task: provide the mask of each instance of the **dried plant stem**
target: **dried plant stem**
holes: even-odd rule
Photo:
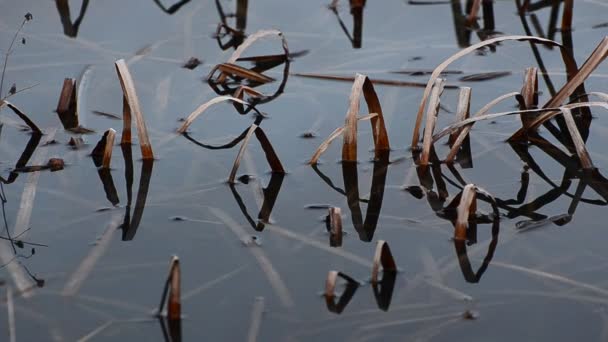
[[[230,96],[221,96],[214,98],[207,102],[203,104],[193,111],[187,118],[177,132],[181,134],[185,133],[188,128],[198,116],[205,112],[208,108],[216,104],[227,101],[230,101],[249,106],[249,103],[237,98]]]
[[[106,138],[102,162],[102,168],[110,169],[112,154],[113,149],[116,131],[114,129],[110,128],[106,133]]]
[[[459,122],[468,119],[470,115],[471,87],[463,87],[460,89],[458,105],[456,112],[455,122]],[[462,129],[460,129],[451,133],[449,137],[449,145],[453,146]]]
[[[411,146],[412,149],[417,149],[420,135],[420,130],[425,107],[429,98],[433,86],[436,80],[449,65],[460,58],[480,48],[505,41],[526,41],[551,46],[556,46],[560,48],[561,56],[566,68],[567,72],[574,74],[577,70],[575,61],[565,48],[560,44],[554,41],[542,38],[531,36],[502,36],[483,41],[461,50],[447,59],[434,69],[424,91],[416,116],[415,126],[413,132]]]
[[[142,158],[145,160],[152,160],[154,157],[147,130],[135,88],[135,85],[127,65],[123,58],[115,62],[116,69],[123,92],[123,122],[123,137],[121,143],[124,144],[131,144],[130,134],[131,126],[131,113],[135,118],[135,123],[137,128],[139,143],[141,148]]]
[[[432,146],[432,137],[436,122],[440,103],[440,97],[443,91],[443,88],[445,81],[444,79],[438,78],[435,83],[431,92],[431,95],[429,105],[427,109],[426,118],[427,118],[425,128],[423,140],[423,148],[420,159],[420,165],[424,166],[428,165],[430,159],[430,155]]]
[[[78,104],[76,80],[72,78],[65,78],[63,84],[56,111],[65,129],[71,129],[79,126],[78,109]]]
[[[235,183],[236,174],[240,165],[241,160],[246,150],[249,141],[254,132],[258,127],[258,126],[254,124],[252,125],[251,125],[241,145],[238,153],[233,165],[228,181],[230,183]]]
[[[164,314],[165,303],[167,306],[167,318],[171,321],[177,321],[181,320],[181,276],[179,259],[177,256],[173,256],[170,262],[169,272],[165,283],[163,292],[157,312],[159,316],[165,315]]]
[[[521,96],[523,97],[524,105],[520,105],[520,110],[532,109],[537,108],[538,104],[538,69],[534,67],[526,68],[524,79],[524,84],[520,92]],[[520,117],[522,125],[527,130],[534,119],[534,117],[529,115],[521,115]]]
[[[371,279],[372,283],[379,283],[378,275],[381,267],[383,271],[390,272],[397,272],[397,267],[389,246],[387,242],[383,240],[379,240],[377,244],[373,260],[372,273]]]
[[[250,139],[254,132],[265,153],[267,161],[274,173],[283,173],[285,172],[281,163],[269,140],[263,131],[256,124],[252,124],[246,134],[244,138],[234,163],[229,177],[228,182],[234,184],[237,172],[247,147]]]
[[[472,128],[472,125],[467,125],[461,129],[457,137],[452,146],[448,155],[445,159],[446,163],[453,163],[454,159],[456,156],[460,147],[469,133]],[[520,94],[517,92],[511,92],[513,93],[504,94],[493,100],[480,109],[478,112],[473,115],[473,117],[477,117],[481,116],[485,114],[492,108],[498,104],[505,100],[514,97]]]
[[[457,215],[455,227],[454,240],[466,240],[466,232],[468,225],[469,220],[471,216],[475,214],[476,210],[476,187],[472,184],[468,184],[462,191],[460,196],[460,200],[457,209]]]
[[[38,134],[42,134],[42,132],[38,126],[23,112],[17,107],[11,103],[5,100],[0,100],[0,108],[4,105],[5,105],[11,109],[14,113],[28,125],[33,132],[34,133]]]
[[[571,110],[567,108],[561,108],[562,113],[574,145],[582,167],[589,170],[594,168],[591,159],[587,150],[585,146],[585,142],[581,136],[579,131],[574,120]]]
[[[567,83],[542,107],[544,108],[550,108],[560,106],[591,74],[603,61],[608,55],[608,37],[605,37],[599,44],[577,72],[572,73],[571,77]],[[539,126],[560,112],[550,111],[539,116],[532,122],[527,130],[522,127],[509,138],[509,141],[514,141],[521,140],[526,134],[529,129],[537,129]]]

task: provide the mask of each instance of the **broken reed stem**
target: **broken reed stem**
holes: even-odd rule
[[[56,110],[64,129],[70,129],[78,127],[79,121],[77,108],[77,91],[76,80],[72,78],[65,78],[63,84]]]
[[[472,184],[468,184],[462,191],[460,197],[460,201],[457,207],[457,215],[455,227],[454,238],[456,240],[466,240],[467,237],[466,232],[468,226],[469,218],[476,213],[476,187]]]
[[[181,276],[179,259],[177,256],[173,256],[171,263],[169,279],[170,283],[168,301],[168,316],[169,320],[177,320],[181,319]]]
[[[331,271],[330,270],[326,279],[324,296],[327,298],[334,298],[335,296],[335,289],[339,272],[335,271]]]
[[[432,137],[436,122],[440,103],[440,97],[443,91],[445,80],[440,78],[435,81],[435,83],[432,90],[428,108],[427,109],[426,118],[427,118],[424,132],[423,143],[423,148],[422,153],[420,159],[420,165],[424,166],[428,165],[430,158],[430,154],[432,146]]]
[[[116,131],[114,129],[110,128],[105,134],[106,138],[103,156],[102,163],[102,168],[104,168],[109,169],[110,167],[112,154],[114,143]]]
[[[373,260],[372,273],[371,279],[372,283],[379,283],[378,275],[381,266],[383,271],[388,272],[397,272],[397,267],[389,246],[387,242],[383,240],[379,240],[377,244]]]
[[[461,87],[460,90],[458,104],[455,118],[455,122],[459,122],[468,119],[470,115],[471,87]],[[453,146],[454,143],[462,130],[462,128],[451,133],[449,137],[449,146]]]
[[[525,106],[520,105],[520,110],[535,109],[538,105],[538,69],[535,67],[526,68],[524,79],[524,83],[522,88],[520,92],[523,98]],[[520,115],[522,126],[526,129],[530,128],[530,123],[534,120],[534,116],[526,115]]]
[[[130,133],[131,113],[135,118],[135,123],[137,128],[139,143],[141,148],[142,158],[145,160],[150,160],[154,159],[152,148],[150,143],[146,126],[140,106],[139,100],[136,92],[135,85],[127,65],[123,58],[115,62],[116,69],[123,92],[123,106],[128,106],[128,110],[123,107],[123,114],[126,116],[122,119],[124,124],[123,131],[123,138],[121,143],[126,144],[131,144]]]
[[[329,227],[330,239],[330,245],[333,247],[338,247],[342,245],[342,241],[343,231],[342,224],[341,209],[338,207],[330,207],[328,210]]]
[[[177,256],[173,256],[170,263],[169,273],[166,280],[158,310],[159,317],[162,317],[165,306],[167,304],[167,318],[171,321],[181,320],[181,276],[179,259]]]
[[[343,136],[342,161],[357,161],[357,117],[359,113],[360,99],[360,91],[357,91],[362,88],[365,79],[358,74],[356,77],[351,90],[349,101],[349,107],[346,115]]]
[[[588,170],[594,169],[591,159],[587,150],[585,146],[585,143],[581,136],[579,131],[574,120],[571,110],[567,108],[560,108],[562,113],[574,145],[578,156],[581,163],[582,168]]]

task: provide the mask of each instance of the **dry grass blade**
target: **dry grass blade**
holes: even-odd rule
[[[332,207],[328,209],[328,216],[330,239],[330,246],[334,247],[338,247],[342,245],[342,239],[343,233],[342,222],[341,209],[337,207]]]
[[[227,63],[218,64],[214,69],[218,70],[225,74],[231,74],[235,76],[245,78],[251,81],[264,84],[271,82],[276,80],[272,78],[262,74],[240,66],[235,64]],[[210,73],[212,74],[216,71],[214,70]]]
[[[561,114],[561,108],[565,108],[572,109],[584,107],[602,107],[608,109],[608,103],[604,102],[581,102],[569,104],[556,108],[545,108],[525,110],[520,110],[503,112],[487,114],[474,117],[458,122],[456,122],[443,129],[433,137],[433,141],[436,142],[447,135],[463,127],[479,121],[496,119],[504,116],[513,115],[537,115],[540,113],[551,113],[550,119],[556,115]]]
[[[411,149],[417,149],[420,135],[420,131],[424,110],[431,92],[433,86],[436,80],[449,65],[460,58],[480,48],[487,46],[496,44],[505,41],[527,41],[550,46],[556,46],[560,48],[562,59],[568,72],[576,73],[576,64],[565,48],[560,44],[554,41],[532,36],[524,36],[513,35],[509,36],[503,36],[489,39],[473,45],[461,50],[444,61],[434,70],[426,86],[416,116],[416,120],[412,138]]]
[[[585,143],[578,129],[573,117],[571,110],[567,108],[561,108],[562,113],[574,145],[582,167],[585,169],[594,169],[593,165],[588,152],[586,148]]]
[[[279,36],[282,40],[282,45],[284,50],[287,55],[289,54],[287,43],[281,31],[275,30],[261,30],[251,35],[236,49],[227,62],[233,64],[239,59],[244,51],[248,48],[256,41],[262,38],[269,36]]]
[[[141,149],[143,160],[154,159],[152,148],[150,143],[146,126],[140,107],[139,100],[135,89],[135,85],[130,72],[126,63],[123,59],[114,62],[123,92],[124,104],[128,105],[129,110],[124,110],[125,114],[133,114],[138,133],[138,137]],[[130,115],[125,115],[123,118],[125,129],[130,132]],[[122,143],[130,143],[130,141],[126,142],[123,135],[123,139]]]
[[[170,263],[169,273],[166,280],[160,304],[157,312],[159,316],[164,316],[163,311],[166,304],[167,306],[167,318],[171,321],[177,321],[181,320],[181,276],[179,259],[177,256],[173,256]]]
[[[603,61],[608,55],[608,37],[605,37],[595,49],[577,72],[572,74],[568,82],[542,107],[544,108],[548,108],[560,106],[591,74]],[[509,139],[510,141],[521,140],[529,129],[535,129],[558,113],[554,112],[548,112],[535,119],[527,130],[522,128],[513,134]]]
[[[311,73],[292,73],[293,76],[323,80],[336,81],[351,82],[355,81],[356,77],[348,76],[331,75]],[[377,85],[382,85],[402,87],[410,87],[423,88],[427,85],[421,82],[405,81],[392,80],[382,79],[374,79],[370,79],[370,83]],[[450,84],[445,86],[446,89],[456,89],[459,87],[456,85]]]
[[[71,78],[65,78],[63,84],[62,89],[56,110],[63,125],[64,129],[70,129],[78,127],[79,123],[77,101],[77,91],[76,80]]]
[[[105,134],[106,137],[104,150],[102,162],[102,168],[104,168],[109,169],[110,167],[112,154],[114,143],[116,131],[114,129],[110,128]]]
[[[448,163],[452,163],[457,154],[460,147],[469,133],[472,128],[472,124],[466,126],[461,130],[456,139],[452,145],[449,153],[445,160],[447,164]],[[473,115],[473,117],[477,117],[481,116],[485,114],[492,108],[498,104],[505,100],[519,95],[519,92],[511,92],[513,93],[504,94],[493,100],[480,109],[478,112]]]
[[[327,149],[333,140],[334,140],[341,135],[344,131],[344,127],[340,127],[336,129],[330,134],[330,135],[316,150],[308,163],[308,164],[312,165],[316,165],[317,164],[320,157]]]
[[[371,121],[376,157],[378,157],[384,152],[390,149],[387,131],[386,130],[382,110],[377,95],[372,84],[367,76],[361,74],[357,74],[354,81],[349,99],[349,108],[345,117],[344,141],[342,151],[342,161],[357,161],[357,126],[361,95],[363,94],[368,107],[368,112],[377,114],[377,116],[372,117]]]
[[[258,127],[257,125],[253,124],[252,124],[249,129],[242,143],[236,158],[233,165],[228,181],[230,183],[235,183],[236,174],[240,165],[241,160],[247,147],[249,141],[254,132]]]
[[[106,252],[112,240],[112,238],[117,229],[120,225],[122,217],[121,213],[117,213],[112,218],[101,237],[91,249],[89,253],[82,261],[67,281],[62,291],[62,296],[72,296],[76,295],[93,270],[93,269],[99,260]]]
[[[469,118],[470,114],[471,91],[471,87],[462,87],[460,90],[458,104],[456,112],[455,122],[459,122]],[[462,130],[461,129],[455,131],[450,134],[449,139],[449,145],[452,147],[458,136]]]
[[[423,148],[420,159],[420,165],[426,166],[429,162],[432,145],[432,137],[436,122],[440,103],[440,97],[443,91],[445,80],[440,78],[438,78],[435,83],[432,90],[429,105],[427,110],[426,117],[427,118],[425,128],[423,142]]]
[[[247,340],[249,342],[257,342],[262,321],[263,313],[264,315],[265,302],[264,297],[256,297],[252,312],[251,319],[251,323],[249,329]]]
[[[34,133],[41,134],[42,134],[42,132],[38,126],[31,120],[30,120],[28,116],[13,104],[5,100],[0,100],[0,108],[4,105],[5,105],[11,109],[14,113],[26,123]]]
[[[457,207],[457,216],[455,226],[454,240],[466,240],[466,231],[468,226],[469,218],[476,213],[476,188],[474,184],[469,184],[464,187],[461,193],[460,197],[460,201]]]
[[[537,108],[538,104],[538,69],[534,67],[526,68],[524,80],[524,84],[520,92],[521,96],[523,97],[524,105],[520,105],[520,110],[532,109]],[[530,124],[535,118],[531,116],[522,115],[520,118],[522,122],[522,126],[527,130]]]
[[[6,300],[8,320],[8,334],[10,342],[17,342],[16,335],[16,323],[15,318],[14,301],[12,288],[9,286],[7,286],[6,293]]]
[[[230,101],[249,106],[249,103],[237,98],[230,96],[220,96],[214,98],[207,102],[203,104],[193,111],[187,118],[177,132],[181,134],[185,133],[188,128],[198,116],[205,112],[208,108],[216,104],[223,102]]]
[[[381,267],[383,271],[388,272],[397,272],[397,267],[389,246],[387,242],[383,240],[379,240],[377,244],[373,260],[372,273],[371,279],[372,283],[379,283],[378,275]]]

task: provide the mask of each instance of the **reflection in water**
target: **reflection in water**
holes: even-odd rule
[[[228,15],[226,15],[220,0],[216,0],[216,5],[221,22],[218,25],[215,36],[218,44],[223,51],[231,48],[235,49],[242,44],[246,37],[245,30],[246,30],[248,6],[248,0],[237,0],[236,7],[236,13],[232,16],[236,16],[235,24],[235,28],[231,27],[228,22]],[[224,42],[222,41],[225,37],[229,37],[228,41]]]
[[[342,20],[339,14],[337,5],[338,1],[334,1],[329,7],[335,14],[340,26],[351,43],[353,48],[358,49],[362,47],[363,16],[364,8],[367,0],[349,0],[350,12],[353,18],[353,25],[352,36],[346,25]]]
[[[263,188],[263,202],[260,210],[258,214],[257,224],[249,214],[245,205],[241,197],[236,189],[236,185],[231,183],[229,185],[232,193],[241,211],[253,229],[257,231],[263,231],[266,223],[269,223],[272,210],[274,206],[284,178],[284,174],[278,173],[272,173],[270,180],[266,188]]]
[[[165,342],[182,342],[181,320],[171,320],[167,318],[158,316],[158,319],[163,335]]]
[[[311,165],[313,169],[319,176],[323,180],[332,188],[338,192],[346,196],[354,227],[358,234],[361,241],[368,242],[372,241],[376,228],[381,210],[387,173],[389,162],[389,152],[384,150],[379,159],[374,161],[374,165],[369,200],[359,198],[359,192],[357,162],[342,161],[342,169],[344,184],[344,190],[335,186],[331,180],[319,170],[316,164]],[[363,218],[359,202],[367,203],[366,216],[364,220]]]
[[[79,16],[72,23],[69,1],[67,0],[55,0],[56,6],[59,13],[64,33],[66,36],[74,38],[77,37],[80,26],[86,12],[90,0],[82,0]]]
[[[192,0],[181,0],[176,3],[172,5],[168,8],[163,5],[161,1],[162,0],[153,0],[156,5],[164,12],[170,15],[174,14],[175,13],[183,6],[190,2]]]
[[[349,276],[341,272],[335,272],[335,277],[339,277],[346,281],[345,289],[340,296],[334,295],[332,288],[331,291],[325,291],[332,294],[325,293],[325,298],[327,309],[331,312],[338,314],[341,314],[353,297],[360,285],[358,282]],[[336,303],[336,298],[338,300]]]
[[[4,184],[9,184],[14,183],[20,173],[15,171],[16,170],[25,168],[28,162],[32,156],[41,141],[42,135],[37,133],[32,133],[28,142],[25,148],[20,157],[16,163],[13,171],[9,175],[7,179],[1,176],[0,177],[0,181]]]
[[[324,297],[328,311],[338,314],[341,314],[353,298],[357,290],[361,287],[360,283],[343,272],[331,271],[328,275]],[[372,291],[378,307],[383,311],[388,311],[390,306],[391,300],[397,277],[397,271],[384,270],[380,282],[371,282]],[[335,289],[338,278],[345,280],[344,289],[340,295],[335,294]]]
[[[154,160],[148,159],[142,161],[142,165],[139,184],[138,191],[132,218],[131,217],[132,194],[133,176],[132,146],[128,144],[122,144],[121,146],[125,163],[125,175],[127,191],[127,203],[125,213],[124,221],[120,228],[123,230],[122,239],[124,241],[131,241],[135,236],[143,214],[146,202],[150,182],[152,174]]]

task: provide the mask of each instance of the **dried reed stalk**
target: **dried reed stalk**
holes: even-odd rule
[[[114,143],[116,131],[114,129],[110,128],[109,130],[104,133],[105,137],[106,137],[104,150],[103,155],[102,164],[102,168],[104,168],[109,169],[110,167],[112,154]]]
[[[342,241],[343,233],[342,224],[341,209],[338,207],[330,207],[328,210],[328,218],[330,238],[330,245],[333,247],[338,247],[342,245]]]
[[[604,60],[608,55],[608,37],[605,37],[598,45],[578,71],[571,73],[568,81],[542,108],[550,108],[560,106],[569,96],[573,94],[576,90]],[[528,129],[521,128],[510,137],[508,141],[516,141],[524,138],[528,130],[536,129],[542,124],[561,112],[557,111],[549,111],[537,117],[530,125]]]
[[[575,61],[565,48],[560,44],[554,41],[542,38],[531,36],[502,36],[486,40],[463,49],[442,62],[439,66],[435,68],[428,81],[416,115],[416,120],[412,138],[411,149],[417,149],[420,135],[420,130],[422,123],[423,113],[431,92],[436,80],[449,65],[460,58],[480,48],[487,46],[496,44],[505,41],[527,41],[550,46],[556,46],[560,48],[561,55],[567,72],[574,74],[577,70]]]
[[[467,16],[466,21],[466,25],[470,25],[474,23],[477,19],[478,17],[478,13],[481,6],[481,0],[473,0],[473,2],[471,6],[471,9]]]
[[[242,158],[252,135],[255,134],[263,149],[268,163],[273,173],[285,173],[284,169],[275,151],[267,137],[261,128],[259,128],[256,124],[252,124],[246,134],[244,138],[234,163],[229,177],[228,182],[234,184],[237,172]]]
[[[466,232],[468,225],[469,219],[475,214],[477,206],[476,199],[476,188],[474,184],[469,184],[465,186],[460,195],[460,200],[457,207],[457,216],[455,225],[454,240],[466,240],[467,236]]]
[[[235,64],[227,63],[223,63],[215,66],[211,73],[212,74],[217,70],[218,70],[225,75],[230,74],[239,77],[248,79],[248,80],[263,84],[275,81],[275,79],[264,75],[258,72],[253,71]]]
[[[456,139],[452,145],[449,153],[445,160],[446,163],[453,163],[454,159],[456,156],[460,147],[469,133],[472,128],[472,125],[467,125],[461,129]],[[477,117],[481,116],[485,114],[492,108],[498,104],[505,100],[513,97],[519,95],[518,91],[502,95],[488,103],[472,116]]]
[[[423,166],[427,166],[429,162],[432,145],[432,137],[436,122],[440,103],[440,97],[443,91],[445,80],[440,78],[435,81],[431,94],[429,105],[427,109],[426,118],[426,123],[424,132],[423,143],[423,147],[419,163]]]
[[[76,80],[72,78],[65,78],[56,110],[65,129],[70,129],[78,127],[79,124],[77,98],[77,91]]]
[[[116,69],[123,92],[123,135],[121,143],[124,144],[131,144],[131,139],[130,135],[131,129],[131,113],[135,117],[135,121],[143,160],[152,160],[154,157],[147,130],[145,122],[142,114],[133,79],[126,63],[123,58],[115,62]]]
[[[570,109],[562,107],[560,109],[563,115],[565,121],[577,154],[579,158],[582,168],[589,170],[594,169],[591,159],[585,145],[585,143],[577,127]]]
[[[535,67],[531,67],[526,69],[524,79],[524,83],[520,93],[523,98],[523,105],[520,105],[520,110],[524,110],[537,108],[538,104],[538,69]],[[534,119],[534,117],[529,115],[521,115],[520,117],[522,125],[525,129],[529,128],[530,124]]]
[[[377,244],[373,260],[372,273],[371,279],[372,283],[379,283],[378,276],[380,268],[382,266],[382,270],[386,272],[397,272],[397,267],[389,246],[387,242],[383,240],[379,240]]]
[[[248,106],[249,106],[249,103],[237,98],[230,96],[220,96],[214,98],[203,104],[193,111],[187,118],[177,132],[181,134],[185,133],[188,128],[198,116],[205,112],[208,108],[216,104],[227,101],[230,101]]]
[[[181,320],[181,276],[179,259],[177,256],[173,256],[170,262],[170,267],[168,276],[166,280],[160,304],[157,312],[159,316],[162,316],[165,305],[167,305],[167,318],[171,321],[177,321]]]
[[[9,108],[22,120],[23,120],[26,125],[29,126],[32,131],[37,134],[42,134],[42,132],[38,126],[23,112],[17,107],[8,101],[6,100],[0,100],[0,108],[4,105],[5,105]]]
[[[390,149],[387,131],[385,127],[384,120],[380,103],[372,84],[366,75],[357,74],[351,92],[349,99],[349,108],[346,115],[344,127],[336,129],[317,149],[309,162],[311,164],[316,164],[320,156],[328,147],[331,142],[341,134],[343,135],[342,161],[357,161],[357,121],[365,119],[371,119],[372,130],[374,142],[376,158],[380,158],[382,154]],[[360,99],[362,93],[371,114],[362,118],[358,117],[360,105]]]
[[[471,87],[461,87],[460,90],[458,104],[455,118],[455,122],[459,122],[468,119],[470,115]],[[456,140],[462,129],[460,129],[451,133],[449,137],[449,145],[452,146]]]

